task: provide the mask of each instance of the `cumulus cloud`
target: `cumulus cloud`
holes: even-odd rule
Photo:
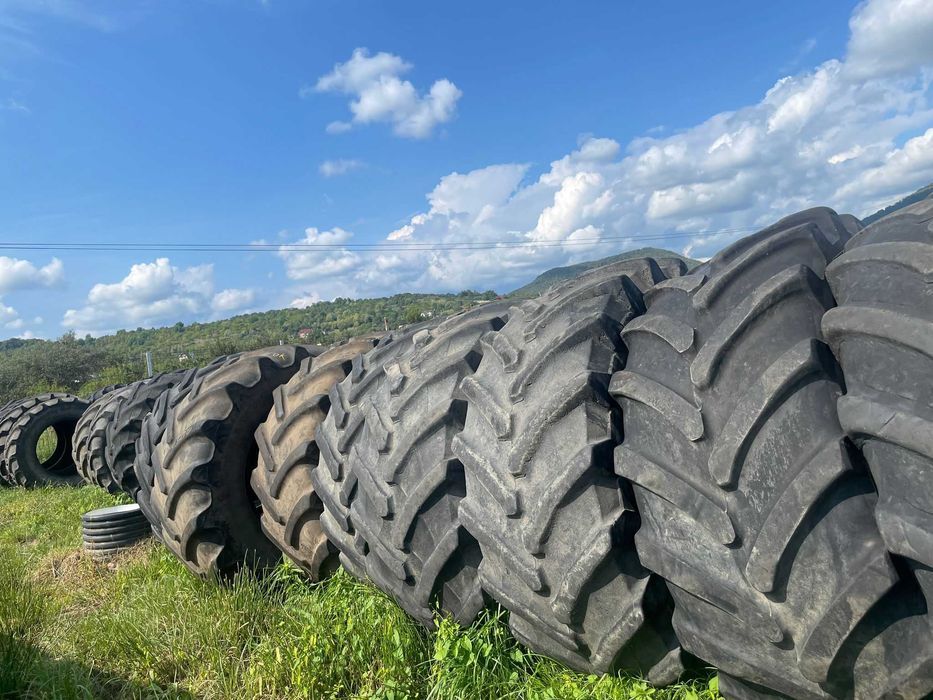
[[[213,311],[217,313],[226,313],[242,310],[254,303],[256,296],[255,290],[251,289],[239,289],[229,288],[221,291],[214,295],[211,306]]]
[[[427,196],[427,207],[385,235],[385,250],[373,255],[353,251],[281,252],[290,276],[313,286],[309,291],[324,298],[349,290],[369,294],[411,289],[513,288],[542,269],[643,246],[666,247],[704,258],[739,236],[808,206],[826,205],[863,216],[933,180],[933,109],[929,103],[933,70],[933,4],[919,0],[871,0],[858,6],[851,17],[851,34],[845,55],[794,75],[780,78],[757,102],[716,114],[694,126],[669,135],[656,132],[623,145],[610,138],[583,137],[575,150],[558,158],[534,177],[528,164],[504,163],[444,176]],[[378,75],[398,75],[407,67],[394,55],[354,56],[354,60],[337,67],[320,88],[349,90],[372,84]],[[317,279],[310,263],[320,259],[334,275]],[[444,244],[416,251],[413,244]]]
[[[206,264],[183,268],[173,266],[168,258],[158,258],[154,262],[133,264],[127,275],[120,282],[95,284],[91,289],[83,306],[77,309],[67,309],[62,324],[81,333],[102,333],[126,327],[150,326],[202,318],[213,312],[230,312],[252,303],[255,293],[251,290],[225,289],[215,295],[213,264]]]
[[[354,159],[337,159],[335,160],[327,160],[321,163],[319,167],[320,174],[327,178],[343,175],[351,172],[357,170],[364,168],[366,164],[362,161]]]
[[[420,94],[411,82],[400,77],[413,67],[398,56],[384,52],[371,56],[366,48],[356,48],[348,61],[336,64],[331,72],[319,78],[313,89],[304,86],[299,93],[305,98],[314,92],[335,92],[352,96],[349,104],[352,120],[331,122],[326,129],[328,133],[343,133],[356,125],[380,122],[392,124],[394,133],[400,136],[418,139],[428,138],[437,126],[451,120],[455,116],[456,105],[463,93],[448,79],[440,79],[434,82],[425,94]]]
[[[64,278],[64,267],[62,261],[55,257],[47,264],[40,267],[29,261],[0,255],[0,294],[28,288],[45,288],[54,286],[62,282]]]

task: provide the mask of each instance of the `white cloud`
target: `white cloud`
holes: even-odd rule
[[[335,160],[327,160],[321,163],[319,167],[320,174],[328,178],[342,175],[364,168],[366,164],[362,161],[354,159],[337,159]]]
[[[310,293],[294,298],[290,303],[290,307],[298,309],[306,308],[318,303],[321,301],[321,297],[315,293]]]
[[[54,258],[47,264],[38,268],[34,263],[22,259],[0,256],[0,294],[28,288],[43,288],[55,286],[63,281],[64,275],[64,266],[60,259]]]
[[[352,233],[336,227],[329,231],[320,231],[315,228],[306,228],[304,237],[296,242],[284,245],[279,248],[278,254],[285,262],[287,277],[293,280],[310,280],[331,277],[346,273],[357,267],[361,261],[358,255],[350,250],[340,246],[352,239]]]
[[[337,92],[352,96],[348,107],[353,115],[351,121],[337,121],[329,123],[325,131],[334,134],[350,130],[354,124],[366,124],[379,122],[392,124],[394,132],[399,136],[420,139],[429,137],[437,126],[451,120],[454,116],[457,102],[463,93],[450,81],[446,79],[436,80],[425,94],[420,94],[411,82],[399,77],[412,69],[411,65],[398,56],[384,52],[371,56],[366,48],[356,48],[348,61],[336,64],[331,72],[319,78],[314,88],[303,87],[299,94],[305,98],[313,92]]]
[[[933,63],[933,41],[931,31],[933,24],[933,4],[927,0],[872,0],[859,5],[850,20],[851,35],[848,47],[847,67],[860,77],[872,77],[913,71],[917,66]]]
[[[254,303],[256,295],[255,290],[251,289],[235,289],[231,288],[222,290],[213,296],[211,307],[215,313],[222,313],[242,310]]]
[[[202,317],[211,310],[214,299],[213,265],[207,264],[184,268],[173,267],[168,258],[158,258],[154,262],[133,264],[127,276],[119,282],[110,284],[98,283],[91,288],[84,307],[66,310],[62,324],[81,333],[100,333],[125,327],[150,326]]]
[[[17,112],[21,114],[27,115],[31,114],[31,111],[27,105],[20,101],[12,97],[11,97],[0,104],[0,110],[5,111]]]
[[[933,113],[930,103],[933,53],[933,4],[917,0],[871,0],[854,10],[847,55],[777,81],[757,102],[716,114],[695,126],[667,135],[656,133],[622,145],[609,138],[583,137],[576,150],[557,159],[533,178],[527,164],[505,163],[443,177],[427,197],[427,207],[386,235],[386,249],[376,256],[350,250],[318,251],[299,266],[294,263],[306,253],[282,252],[290,278],[304,281],[308,291],[325,299],[338,293],[375,294],[410,289],[512,288],[544,268],[645,246],[682,250],[704,258],[739,236],[809,206],[827,205],[862,216],[933,180]],[[368,57],[357,56],[330,75],[327,87],[369,85],[377,74],[404,72],[406,64],[393,56]],[[446,249],[412,251],[411,243],[446,243]],[[325,271],[340,270],[325,277],[314,274],[313,264],[322,259]]]

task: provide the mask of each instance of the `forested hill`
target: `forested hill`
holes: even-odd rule
[[[933,198],[933,183],[919,189],[913,193],[890,205],[870,215],[862,220],[865,225],[867,225],[882,217],[892,213],[900,209],[928,198]]]
[[[177,324],[166,328],[123,330],[108,336],[77,338],[70,334],[57,341],[12,339],[0,342],[0,403],[46,390],[57,389],[86,394],[100,386],[136,380],[145,376],[144,352],[152,352],[156,371],[200,366],[221,355],[285,342],[330,345],[352,337],[387,328],[391,329],[429,317],[444,317],[497,297],[493,291],[477,292],[468,290],[457,294],[400,294],[389,297],[355,300],[340,298],[301,309],[284,309],[243,315],[207,323]]]

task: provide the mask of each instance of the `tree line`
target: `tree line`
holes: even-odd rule
[[[179,323],[163,328],[121,330],[111,335],[78,337],[73,333],[67,333],[57,340],[34,340],[12,339],[0,342],[0,403],[48,391],[62,391],[85,396],[104,386],[135,381],[146,377],[145,352],[151,352],[155,372],[202,366],[219,356],[283,343],[301,343],[328,346],[375,331],[397,328],[429,318],[442,318],[496,298],[495,292],[466,290],[457,294],[405,294],[369,299],[338,298],[331,302],[321,302],[302,309],[285,309],[240,315],[228,319],[204,323]]]

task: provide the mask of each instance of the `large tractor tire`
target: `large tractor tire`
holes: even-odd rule
[[[142,424],[147,415],[151,412],[158,397],[185,376],[185,370],[156,375],[151,378],[134,383],[120,391],[121,399],[116,403],[114,413],[106,426],[106,462],[116,487],[135,500],[139,487],[134,468],[136,457],[136,443],[142,432]]]
[[[613,376],[611,390],[622,403],[625,442],[616,450],[616,472],[633,482],[642,523],[634,541],[643,564],[666,580],[675,600],[674,627],[684,648],[720,669],[723,691],[736,698],[878,697],[906,668],[893,663],[861,663],[889,652],[897,656],[906,643],[888,628],[903,581],[889,557],[874,521],[875,487],[837,421],[835,404],[842,391],[841,373],[820,332],[821,318],[834,302],[824,275],[827,263],[839,253],[849,236],[845,223],[828,208],[798,213],[723,250],[691,275],[662,282],[646,294],[647,313],[629,324],[622,333],[629,350],[627,367]],[[858,677],[864,669],[876,677]]]
[[[259,450],[259,462],[251,477],[251,484],[262,505],[261,526],[266,535],[315,582],[323,579],[335,569],[338,563],[337,550],[329,542],[320,523],[323,505],[311,482],[311,472],[321,458],[314,438],[317,428],[324,420],[330,408],[329,391],[351,371],[354,359],[373,348],[376,339],[364,338],[350,341],[314,357],[304,358],[298,372],[285,384],[274,390],[274,406],[255,435]]]
[[[228,576],[244,565],[261,570],[275,564],[282,557],[276,545],[263,534],[260,524],[260,503],[250,486],[250,476],[258,461],[258,449],[253,435],[273,406],[273,391],[297,372],[303,359],[318,351],[302,346],[277,346],[233,356],[195,372],[190,381],[172,388],[165,403],[165,415],[155,419],[165,427],[162,435],[151,447],[152,487],[148,494],[150,511],[160,523],[162,541],[194,574]]]
[[[904,643],[890,650],[890,654],[909,654],[913,659],[912,671],[897,680],[902,697],[918,697],[933,691],[933,532],[933,199],[927,199],[880,219],[849,241],[845,253],[830,265],[826,274],[839,306],[824,315],[822,328],[842,367],[846,380],[846,394],[838,400],[838,414],[843,428],[863,451],[878,491],[875,515],[882,538],[889,550],[901,564],[905,582],[901,595],[905,607],[918,611],[912,620],[898,623]],[[907,659],[897,658],[893,665],[903,668]]]
[[[315,433],[315,443],[320,455],[317,465],[313,466],[310,478],[316,496],[321,499],[324,509],[320,517],[320,522],[329,542],[338,549],[340,562],[351,574],[363,580],[366,576],[364,562],[357,554],[354,546],[355,532],[350,519],[350,503],[356,492],[357,483],[355,474],[349,469],[348,462],[351,448],[361,432],[363,425],[363,415],[359,407],[362,399],[382,375],[384,365],[405,350],[413,335],[423,329],[435,325],[429,321],[398,331],[390,332],[380,339],[373,349],[354,358],[349,375],[329,390],[329,412]]]
[[[120,493],[120,488],[115,481],[106,457],[108,427],[112,422],[119,403],[126,395],[126,389],[119,389],[105,394],[90,404],[78,422],[74,432],[72,449],[74,462],[79,473],[85,482],[103,488],[112,494]]]
[[[44,394],[20,403],[5,416],[0,434],[8,430],[3,448],[3,469],[8,482],[25,487],[30,487],[49,484],[78,485],[82,480],[72,458],[72,441],[76,424],[89,405],[81,399],[67,394]],[[40,437],[47,429],[53,429],[56,439],[56,445],[52,454],[42,461],[37,452]]]
[[[468,406],[459,388],[461,379],[474,373],[483,352],[480,338],[504,326],[512,303],[508,302],[486,304],[450,318],[433,329],[423,329],[412,336],[405,350],[383,365],[380,379],[371,386],[359,405],[364,425],[350,449],[348,463],[358,483],[349,514],[355,531],[354,554],[362,560],[368,578],[396,599],[403,609],[427,627],[432,629],[437,610],[465,626],[472,622],[485,604],[477,570],[481,557],[479,544],[463,527],[459,517],[459,504],[465,493],[464,466],[451,450],[451,442],[463,428]]]
[[[510,611],[509,623],[515,637],[531,649],[586,672],[628,671],[644,674],[657,685],[674,681],[684,669],[670,623],[672,604],[663,582],[641,566],[631,541],[639,520],[632,506],[631,489],[612,472],[612,450],[621,438],[621,416],[607,389],[611,374],[625,363],[619,331],[643,311],[642,290],[685,271],[682,261],[643,259],[598,268],[513,309],[504,328],[481,337],[481,359],[476,373],[463,379],[460,389],[468,405],[464,430],[453,440],[453,452],[464,466],[466,493],[459,510],[464,526],[481,544],[480,582],[487,593]]]

